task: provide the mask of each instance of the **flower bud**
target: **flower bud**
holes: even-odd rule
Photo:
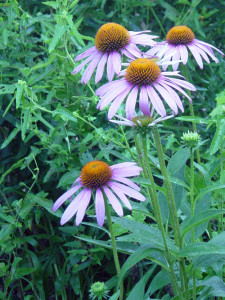
[[[183,133],[183,135],[181,139],[182,139],[184,143],[187,147],[192,148],[196,147],[198,145],[198,141],[201,139],[197,132],[192,132],[188,131],[187,133]]]
[[[96,299],[100,300],[98,299],[104,299],[108,298],[108,291],[107,287],[104,282],[95,282],[91,287],[89,291],[90,293],[90,297],[92,300]]]

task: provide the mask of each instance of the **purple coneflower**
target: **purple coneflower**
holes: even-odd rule
[[[161,117],[157,118],[157,114],[155,115],[154,116],[151,112],[151,116],[147,115],[138,115],[132,118],[132,120],[129,120],[121,116],[117,115],[114,116],[118,118],[118,120],[112,120],[111,118],[110,122],[122,125],[133,127],[152,127],[156,125],[158,123],[169,119],[173,117],[174,117],[174,115],[170,115],[165,117]]]
[[[108,23],[101,26],[96,35],[95,40],[95,45],[76,57],[75,61],[79,61],[85,58],[87,58],[73,70],[72,74],[78,73],[85,65],[89,64],[84,73],[81,79],[81,83],[86,84],[90,79],[95,69],[97,68],[95,78],[96,85],[101,79],[103,75],[105,66],[107,62],[107,72],[108,80],[112,81],[115,73],[118,75],[121,69],[121,54],[123,54],[129,58],[133,59],[141,57],[141,53],[136,44],[139,44],[145,46],[152,46],[156,43],[152,39],[158,37],[144,33],[150,31],[133,32],[128,30],[124,27],[118,24],[114,23]]]
[[[127,208],[131,210],[131,205],[127,197],[128,196],[141,201],[145,201],[145,197],[139,193],[140,189],[136,184],[126,177],[138,176],[142,170],[136,163],[130,162],[122,163],[111,166],[104,162],[100,161],[91,161],[82,168],[81,175],[76,180],[70,189],[57,199],[53,207],[54,212],[69,198],[80,189],[80,191],[71,202],[63,214],[60,223],[62,226],[76,214],[76,224],[77,226],[82,222],[88,205],[91,199],[92,192],[96,194],[94,195],[95,201],[95,208],[97,219],[99,226],[103,226],[105,215],[104,195],[109,201],[115,211],[119,216],[123,216],[123,209],[118,199],[120,199]]]
[[[203,59],[208,63],[210,63],[209,58],[210,56],[217,64],[219,61],[215,56],[213,50],[214,49],[222,55],[225,54],[215,47],[209,44],[199,40],[195,38],[195,36],[191,29],[186,26],[176,26],[170,29],[166,37],[166,41],[157,44],[145,54],[150,55],[156,55],[160,57],[167,56],[166,60],[168,63],[163,65],[163,68],[165,71],[170,63],[170,60],[177,62],[172,65],[174,71],[176,71],[179,65],[180,60],[185,66],[188,60],[188,49],[190,50],[200,68],[203,69]]]
[[[131,120],[134,114],[137,97],[140,90],[139,101],[139,107],[143,114],[150,115],[150,106],[152,106],[158,114],[165,118],[166,112],[162,99],[165,100],[168,105],[176,115],[178,112],[178,106],[183,113],[184,109],[180,98],[175,90],[180,92],[191,101],[191,99],[182,88],[185,88],[192,91],[196,90],[192,84],[184,80],[171,77],[172,76],[178,76],[183,78],[178,71],[174,72],[161,72],[161,71],[158,65],[155,61],[148,58],[141,58],[135,60],[130,63],[126,70],[121,72],[122,78],[118,80],[108,83],[102,86],[96,91],[96,95],[100,96],[100,100],[97,106],[97,108],[101,110],[106,107],[109,103],[113,101],[108,113],[108,118],[111,119],[116,113],[123,101],[127,97],[125,110],[127,119]]]

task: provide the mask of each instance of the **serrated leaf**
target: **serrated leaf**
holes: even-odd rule
[[[63,35],[66,31],[68,27],[65,25],[57,25],[55,29],[55,32],[49,46],[49,53],[50,53],[54,50],[60,39],[61,39]]]
[[[221,119],[217,124],[217,127],[216,132],[213,138],[210,148],[210,154],[212,155],[216,152],[217,152],[220,147],[225,134],[225,119]]]
[[[16,108],[18,108],[21,102],[22,95],[23,93],[24,85],[22,84],[17,84],[16,87],[17,85],[16,96]]]

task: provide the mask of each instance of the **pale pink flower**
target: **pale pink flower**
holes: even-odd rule
[[[154,59],[144,58],[133,60],[126,69],[119,74],[123,77],[118,80],[110,82],[97,89],[96,94],[100,99],[97,108],[101,110],[112,102],[108,112],[108,118],[110,119],[115,115],[123,101],[127,98],[125,107],[127,119],[131,120],[135,112],[135,108],[138,96],[139,94],[139,105],[141,112],[145,115],[151,115],[150,111],[153,107],[157,113],[163,117],[166,117],[166,111],[162,100],[164,100],[172,110],[174,114],[178,114],[178,107],[183,113],[184,109],[180,96],[175,92],[178,91],[184,95],[191,103],[191,99],[183,89],[184,88],[193,91],[197,90],[192,84],[184,80],[171,77],[176,76],[183,78],[178,71],[174,72],[162,72]]]
[[[110,122],[115,123],[121,125],[132,127],[152,127],[156,125],[156,124],[164,121],[174,117],[174,115],[169,115],[165,117],[161,117],[157,118],[157,115],[159,114],[155,114],[155,115],[151,113],[151,115],[138,115],[132,118],[132,120],[130,120],[118,115],[116,115],[114,116],[118,119],[117,120],[111,119]]]
[[[95,45],[76,57],[75,61],[79,61],[85,58],[87,58],[73,70],[72,74],[78,73],[89,63],[81,79],[81,83],[85,84],[89,81],[93,74],[95,69],[96,69],[95,81],[96,85],[101,79],[103,75],[106,63],[107,63],[107,76],[109,81],[112,81],[114,74],[119,74],[121,69],[121,55],[124,55],[131,59],[139,58],[141,57],[141,53],[136,44],[139,44],[145,46],[152,46],[156,43],[152,39],[158,37],[151,35],[145,33],[150,31],[145,31],[137,32],[129,31],[121,25],[114,23],[108,23],[101,26],[96,35],[95,40]]]
[[[110,166],[106,163],[101,161],[91,161],[82,168],[81,174],[75,181],[71,188],[60,197],[58,198],[53,207],[54,213],[69,197],[71,201],[62,216],[60,223],[62,226],[67,222],[76,214],[76,222],[77,227],[82,221],[93,194],[95,202],[95,208],[98,225],[103,227],[105,215],[105,210],[104,197],[106,197],[115,211],[119,216],[123,216],[123,209],[120,200],[128,209],[132,209],[131,205],[127,197],[128,196],[140,201],[146,201],[145,197],[139,193],[140,189],[134,182],[127,178],[139,175],[142,170],[135,162],[128,162],[117,164]],[[79,189],[80,191],[72,200],[71,196],[75,194]]]
[[[176,26],[170,29],[166,37],[166,41],[161,42],[156,44],[153,48],[145,53],[150,56],[155,55],[161,58],[167,55],[167,58],[163,66],[164,71],[167,70],[168,65],[172,62],[176,62],[172,66],[175,72],[178,68],[180,60],[185,66],[188,60],[188,50],[191,52],[194,58],[201,69],[203,69],[203,59],[208,63],[210,63],[209,57],[218,64],[219,61],[214,54],[213,49],[220,53],[221,55],[225,54],[215,47],[209,44],[195,38],[195,36],[191,29],[186,26],[181,26]]]

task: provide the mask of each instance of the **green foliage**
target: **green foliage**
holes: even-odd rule
[[[108,122],[105,110],[101,112],[96,109],[98,99],[94,93],[96,89],[93,79],[85,87],[80,84],[81,74],[70,75],[77,63],[73,61],[76,55],[93,45],[96,31],[105,22],[117,22],[134,31],[150,30],[164,40],[167,31],[174,25],[185,24],[191,27],[198,38],[210,43],[224,51],[223,39],[225,11],[223,2],[219,0],[215,8],[215,1],[180,0],[176,1],[108,1],[66,0],[44,1],[7,0],[0,3],[1,42],[0,47],[0,115],[0,198],[0,299],[88,299],[90,286],[95,282],[104,280],[109,290],[110,300],[119,298],[117,290],[118,282],[114,265],[109,231],[105,227],[101,228],[96,223],[94,204],[89,207],[84,222],[77,228],[72,221],[61,227],[58,220],[62,215],[62,208],[53,214],[52,208],[54,201],[67,190],[79,175],[82,167],[92,159],[104,160],[111,164],[126,161],[135,161],[137,156],[131,131]],[[190,79],[198,89],[193,99],[196,117],[190,117],[188,103],[184,102],[185,114],[167,121],[160,129],[168,171],[175,196],[184,246],[181,250],[174,244],[174,234],[171,230],[171,218],[165,199],[165,190],[153,139],[149,133],[148,151],[160,203],[162,216],[167,234],[166,240],[179,284],[181,280],[175,260],[184,257],[187,261],[186,270],[190,279],[194,269],[198,275],[197,282],[198,299],[211,299],[215,297],[225,297],[224,276],[225,253],[224,222],[224,198],[225,194],[223,137],[225,132],[224,113],[224,60],[217,65],[212,62],[201,70],[192,62],[190,66]],[[126,299],[173,299],[173,294],[168,292],[171,280],[163,237],[155,221],[150,199],[145,191],[150,182],[140,177],[134,180],[142,187],[141,193],[146,194],[147,201],[143,203],[132,202],[133,212],[124,209],[125,218],[112,217],[122,269],[120,280],[124,276]],[[195,164],[194,184],[195,215],[191,216],[190,197],[190,152],[180,144],[182,133],[191,129],[191,122],[195,122],[202,139],[199,144],[202,160],[202,165]],[[196,244],[191,241],[191,230],[196,238]]]

